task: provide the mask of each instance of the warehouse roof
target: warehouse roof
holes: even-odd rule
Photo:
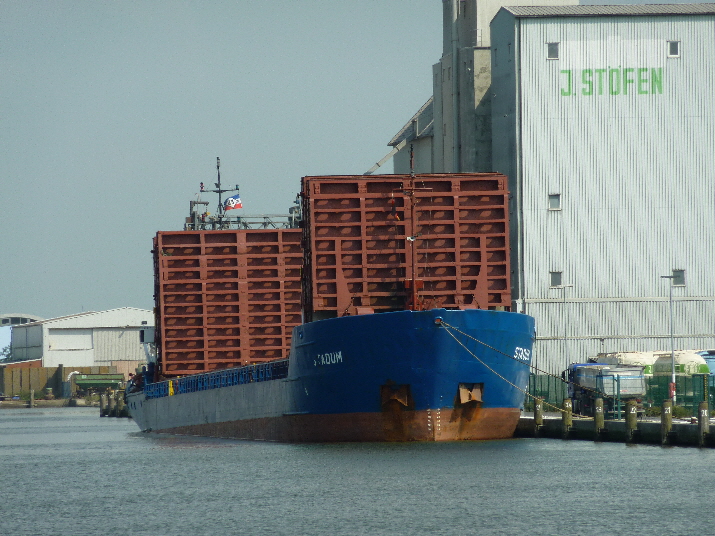
[[[81,319],[89,321],[84,324],[91,325],[94,319],[113,317],[124,320],[127,315],[134,317],[137,315],[141,316],[152,315],[152,311],[131,307],[123,307],[104,311],[92,311],[73,314],[64,316],[41,320],[20,325],[15,327],[27,327],[41,325],[45,325]],[[100,327],[108,324],[95,319],[96,327]]]
[[[630,5],[573,5],[551,6],[506,6],[501,8],[519,18],[570,17],[626,16],[656,16],[679,15],[715,15],[715,4],[710,3],[702,4],[652,4]]]

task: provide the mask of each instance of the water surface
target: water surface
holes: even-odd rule
[[[96,408],[0,409],[0,535],[227,535],[566,535],[714,535],[715,523],[705,514],[713,510],[715,450],[538,439],[477,442],[385,444],[316,444],[302,445],[143,434],[130,419],[100,418]]]

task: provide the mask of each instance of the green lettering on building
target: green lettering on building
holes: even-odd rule
[[[590,69],[583,69],[582,72],[582,82],[583,86],[582,93],[584,95],[593,95],[593,83],[592,79],[593,71]]]
[[[583,96],[608,95],[614,96],[623,95],[658,95],[663,94],[664,77],[663,68],[641,67],[622,67],[612,68],[605,68],[573,70],[569,69],[560,71],[561,77],[560,95],[565,97],[579,95]]]
[[[569,96],[573,94],[572,87],[572,70],[561,70],[561,74],[566,74],[566,87],[561,87],[561,96]]]
[[[612,95],[616,95],[620,94],[620,79],[621,81],[620,73],[620,69],[609,69],[608,74],[609,72],[609,93]]]
[[[663,88],[663,72],[662,68],[651,68],[651,94],[662,94]]]
[[[596,69],[595,72],[597,73],[598,81],[598,95],[602,95],[603,93],[603,80],[604,76],[602,76],[606,73],[606,69]]]
[[[626,95],[628,94],[628,84],[633,84],[634,82],[632,75],[635,69],[633,68],[624,68],[623,71],[623,94]]]
[[[648,69],[646,68],[637,68],[638,78],[638,94],[648,94],[648,79],[647,75]]]

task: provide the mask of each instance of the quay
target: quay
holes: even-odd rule
[[[34,390],[30,390],[29,400],[14,399],[6,397],[0,397],[0,409],[41,408],[77,407],[92,406],[99,406],[99,417],[119,417],[132,418],[124,401],[124,392],[121,390],[109,390],[99,393],[99,399],[98,403],[89,402],[83,398],[64,398],[36,399]]]
[[[711,420],[707,404],[701,404],[697,417],[685,419],[672,419],[670,400],[664,402],[661,417],[639,417],[634,409],[627,406],[624,419],[605,419],[601,405],[594,418],[572,415],[570,399],[565,399],[562,411],[545,413],[542,405],[537,403],[533,414],[522,414],[513,437],[556,438],[567,440],[583,440],[617,442],[628,444],[656,444],[670,446],[678,446],[715,447],[715,433],[710,433],[710,424]]]

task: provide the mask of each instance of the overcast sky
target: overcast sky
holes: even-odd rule
[[[0,234],[0,313],[23,313],[47,317],[127,306],[153,308],[151,241],[157,230],[180,230],[200,181],[214,183],[216,157],[221,156],[223,184],[240,184],[245,214],[285,212],[297,194],[301,175],[362,174],[389,151],[386,144],[431,95],[431,66],[441,55],[441,0],[364,0],[353,2],[329,0],[217,1],[53,1],[3,0],[0,6],[0,202],[3,225]]]

